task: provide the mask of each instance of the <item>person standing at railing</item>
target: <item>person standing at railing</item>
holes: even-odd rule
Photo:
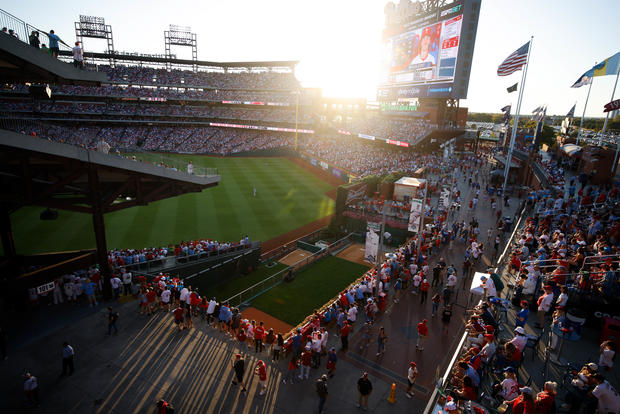
[[[80,46],[80,42],[76,41],[75,45],[72,49],[73,57],[73,63],[74,67],[81,69],[85,68],[84,67],[84,63],[83,50]]]
[[[32,31],[29,37],[29,44],[34,47],[38,49],[40,44],[39,33],[38,31]]]
[[[49,41],[49,48],[51,52],[51,56],[55,58],[57,58],[59,53],[59,41],[63,43],[59,36],[55,34],[54,30],[49,30],[51,31],[47,34]]]

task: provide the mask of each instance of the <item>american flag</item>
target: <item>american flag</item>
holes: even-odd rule
[[[507,57],[498,68],[497,72],[498,76],[506,76],[511,74],[521,69],[523,65],[525,65],[527,58],[530,42],[528,42]]]

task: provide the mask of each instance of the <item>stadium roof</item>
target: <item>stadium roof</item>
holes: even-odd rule
[[[166,63],[182,65],[194,65],[206,67],[238,68],[261,67],[286,67],[293,68],[299,61],[292,60],[284,61],[256,61],[234,62],[221,62],[184,59],[171,58],[152,56],[148,56],[137,54],[113,54],[93,52],[85,52],[84,55],[86,58],[107,60],[113,58],[118,61],[149,63]],[[71,51],[60,51],[60,56],[72,56]]]

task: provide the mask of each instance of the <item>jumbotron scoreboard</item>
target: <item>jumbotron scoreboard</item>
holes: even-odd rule
[[[383,34],[385,57],[383,72],[383,78],[378,90],[378,101],[396,101],[417,98],[445,98],[462,99],[466,98],[480,10],[481,0],[470,0],[442,1],[432,0],[421,3],[401,0],[399,4],[389,3],[385,6],[386,24]]]

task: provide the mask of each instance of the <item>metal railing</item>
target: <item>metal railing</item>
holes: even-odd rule
[[[153,259],[148,261],[121,265],[115,265],[115,269],[125,268],[127,271],[134,272],[138,271],[149,274],[147,273],[166,271],[181,265],[192,264],[196,264],[217,257],[229,255],[242,251],[249,251],[260,247],[260,242],[252,242],[248,245],[244,245],[234,246],[224,250],[208,251],[199,252],[192,255],[184,255],[178,256],[174,255],[174,248],[168,249],[171,254],[165,257]]]
[[[49,48],[49,40],[44,40],[48,33],[34,26],[29,24],[15,16],[0,8],[0,27],[4,28],[5,27],[9,30],[13,30],[19,40],[25,43],[29,44],[29,37],[33,31],[40,34],[39,38],[41,43],[46,44]],[[59,43],[59,49],[69,51],[73,50],[69,46]]]
[[[175,158],[159,153],[133,152],[127,154],[132,159],[168,168],[177,171],[186,172],[190,173],[189,161],[191,161],[191,155],[186,155],[182,158]],[[192,175],[203,177],[218,176],[218,169],[214,167],[205,167],[192,164]]]

